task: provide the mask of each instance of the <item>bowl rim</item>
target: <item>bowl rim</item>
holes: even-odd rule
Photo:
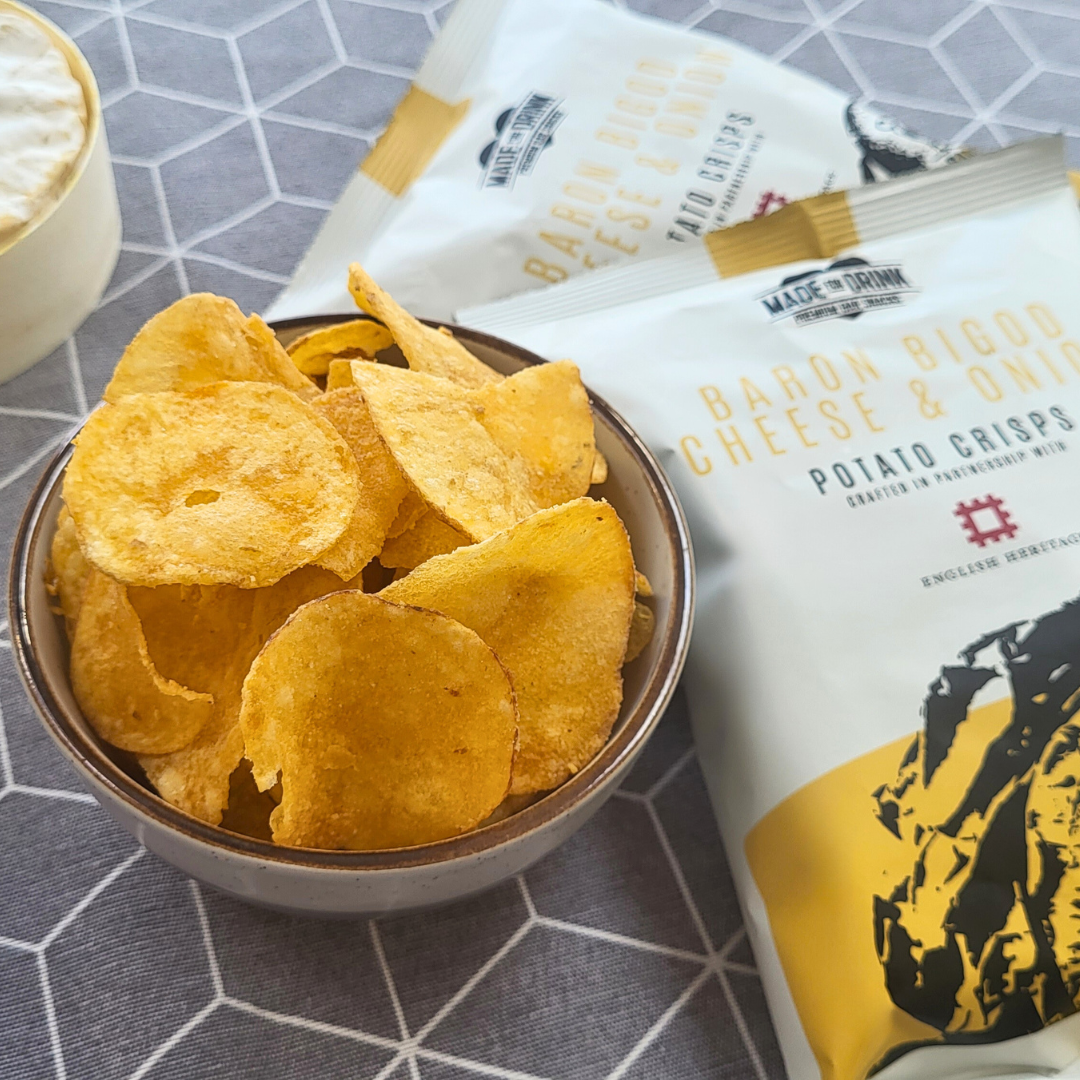
[[[237,856],[300,867],[353,871],[398,870],[436,865],[484,855],[553,821],[598,792],[638,750],[656,727],[676,688],[688,652],[695,593],[694,565],[689,529],[678,498],[658,462],[625,420],[601,398],[589,392],[590,404],[622,440],[638,464],[663,520],[664,532],[676,554],[672,603],[663,632],[663,646],[643,689],[639,705],[590,761],[559,787],[531,805],[502,820],[454,837],[414,847],[363,851],[343,851],[281,846],[228,831],[189,815],[139,784],[92,742],[85,738],[56,693],[29,630],[30,555],[41,541],[43,510],[61,480],[73,450],[74,433],[54,454],[32,492],[18,524],[10,563],[8,601],[12,648],[20,678],[40,720],[59,747],[98,786],[133,812],[191,840]],[[532,367],[547,361],[503,339],[453,324],[422,320],[430,326],[447,325],[459,339],[492,348]],[[270,323],[275,331],[365,318],[358,312],[344,315],[315,315]]]

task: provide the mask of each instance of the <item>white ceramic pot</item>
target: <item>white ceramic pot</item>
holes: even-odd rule
[[[619,785],[662,715],[677,684],[689,643],[693,605],[693,565],[687,526],[677,499],[656,461],[624,421],[603,402],[592,397],[598,445],[609,462],[609,480],[597,491],[614,506],[629,530],[637,563],[653,584],[656,634],[644,652],[624,669],[625,692],[622,710],[608,743],[579,773],[546,797],[506,819],[452,839],[411,848],[364,853],[280,847],[205,824],[168,805],[143,784],[128,757],[101,743],[80,714],[68,680],[68,649],[61,621],[51,610],[45,586],[45,564],[60,506],[61,485],[71,446],[58,453],[32,495],[16,537],[11,571],[9,610],[13,648],[26,689],[44,725],[101,805],[145,846],[187,874],[238,898],[281,910],[332,917],[392,912],[436,905],[482,891],[529,866],[579,829]],[[455,335],[483,360],[506,374],[542,360],[503,341],[455,327]],[[285,341],[318,325],[356,316],[290,322],[276,328]]]
[[[109,282],[119,254],[121,239],[120,214],[97,86],[87,61],[69,38],[52,23],[12,0],[0,0],[0,12],[10,11],[34,21],[51,38],[67,59],[71,72],[83,87],[87,109],[87,139],[56,203],[0,244],[0,383],[20,373],[64,342],[93,310]]]

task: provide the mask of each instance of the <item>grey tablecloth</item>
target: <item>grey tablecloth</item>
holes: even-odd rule
[[[530,872],[482,897],[436,913],[356,924],[325,924],[266,914],[203,890],[142,850],[103,815],[41,732],[14,674],[6,624],[0,624],[0,1074],[4,1078],[223,1077],[466,1080],[471,1077],[664,1078],[741,1077],[780,1080],[783,1070],[688,733],[684,703],[678,699],[625,787],[578,836]],[[95,69],[102,90],[124,219],[124,252],[101,306],[69,343],[0,391],[0,565],[5,565],[18,513],[50,452],[99,394],[120,351],[144,319],[188,290],[217,290],[258,311],[278,292],[351,172],[385,122],[450,4],[431,0],[31,0],[75,37]],[[1044,131],[1065,130],[1074,166],[1080,163],[1080,4],[1075,0],[638,0],[640,9],[723,33],[880,104],[927,134],[987,147]]]

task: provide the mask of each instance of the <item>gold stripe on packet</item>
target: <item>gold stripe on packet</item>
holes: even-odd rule
[[[401,197],[421,174],[444,141],[465,116],[470,106],[469,98],[451,105],[412,84],[399,104],[387,128],[360,166],[362,172],[396,197]]]
[[[860,239],[845,192],[830,192],[792,203],[771,214],[707,234],[705,241],[719,276],[726,278],[773,266],[814,258],[831,258],[842,250],[858,244]]]
[[[942,213],[955,215],[957,201],[973,199],[970,187],[964,189],[962,172],[979,159],[974,155],[950,170],[922,172],[883,184],[818,195],[788,205],[774,213],[706,234],[705,243],[719,277],[728,278],[761,269],[809,259],[828,259],[862,242],[875,240],[916,224],[942,220]],[[1028,164],[1017,146],[996,158],[994,182],[1000,185],[1018,167],[1030,170],[1031,185],[1049,190],[1062,179],[1061,146],[1052,138],[1042,141],[1037,160]],[[1080,198],[1080,171],[1071,171],[1068,178]],[[981,200],[993,199],[994,186],[985,187]],[[960,188],[952,191],[946,181],[960,181]]]

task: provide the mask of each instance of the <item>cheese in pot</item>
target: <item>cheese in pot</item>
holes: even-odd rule
[[[13,11],[0,11],[0,244],[58,200],[66,179],[83,146],[86,136],[86,104],[82,87],[73,76],[64,55],[37,24]]]

